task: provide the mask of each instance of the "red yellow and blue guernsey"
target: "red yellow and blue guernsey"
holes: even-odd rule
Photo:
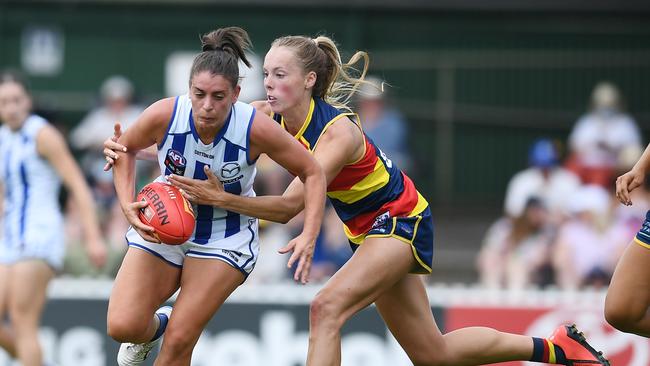
[[[327,195],[338,215],[343,222],[345,233],[352,245],[353,250],[368,237],[394,237],[411,245],[419,266],[411,272],[418,273],[430,273],[433,254],[433,225],[427,200],[418,192],[410,178],[406,175],[364,134],[365,153],[358,161],[345,165],[338,175],[332,180],[327,188]],[[313,152],[320,138],[331,125],[341,118],[347,117],[361,129],[357,114],[343,112],[318,98],[311,101],[308,114],[301,128],[294,137],[309,150]],[[281,115],[271,116],[286,129]]]

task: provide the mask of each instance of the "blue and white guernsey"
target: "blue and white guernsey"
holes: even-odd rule
[[[255,161],[250,161],[249,150],[250,131],[256,110],[249,104],[238,102],[233,105],[224,125],[212,142],[206,145],[201,141],[196,130],[192,114],[191,102],[188,94],[176,97],[174,109],[165,138],[158,146],[158,159],[161,175],[155,180],[164,181],[166,175],[174,174],[196,179],[207,179],[203,167],[208,166],[224,186],[224,190],[230,193],[245,196],[255,196],[253,184],[256,173]],[[208,205],[194,205],[196,220],[195,230],[189,241],[180,246],[158,245],[150,245],[136,239],[132,233],[126,233],[130,245],[149,251],[176,266],[182,266],[184,255],[225,260],[248,276],[254,265],[258,252],[257,229],[258,224],[255,218]]]
[[[43,259],[57,270],[62,264],[64,249],[64,239],[63,220],[58,201],[61,180],[54,169],[45,158],[39,156],[36,145],[37,133],[49,123],[39,116],[30,115],[19,130],[13,131],[4,124],[0,129],[0,174],[4,188],[4,201],[0,257],[0,263],[11,264],[19,260],[30,258]]]
[[[158,146],[158,160],[162,175],[176,174],[196,179],[207,179],[203,166],[208,165],[212,171],[224,184],[224,188],[227,192],[244,196],[254,196],[253,183],[256,173],[255,163],[249,160],[248,154],[250,126],[256,110],[248,104],[238,102],[234,104],[224,126],[210,144],[206,145],[200,140],[194,125],[190,100],[187,94],[176,98],[175,110],[164,142]],[[200,205],[195,207],[196,221],[195,231],[190,241],[201,244],[231,236],[248,227],[250,217],[211,206]]]

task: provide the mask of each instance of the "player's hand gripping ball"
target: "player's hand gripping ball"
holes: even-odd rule
[[[169,184],[160,182],[153,182],[146,185],[139,193],[137,197],[137,201],[144,201],[149,204],[140,210],[139,217],[142,222],[153,227],[155,231],[154,234],[162,243],[174,245],[184,244],[190,238],[194,230],[195,224],[195,217],[191,205],[188,200],[184,198],[179,189]]]

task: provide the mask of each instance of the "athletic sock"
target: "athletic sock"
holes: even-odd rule
[[[168,317],[166,314],[162,313],[156,313],[155,315],[158,317],[159,321],[158,329],[156,331],[151,341],[154,341],[161,337],[165,331],[168,321]]]
[[[561,347],[552,343],[549,339],[544,338],[540,338],[532,337],[534,347],[533,350],[533,354],[530,361],[534,362],[538,362],[552,364],[561,364],[565,365],[567,361],[565,354]]]

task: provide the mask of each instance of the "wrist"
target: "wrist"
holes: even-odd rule
[[[225,208],[224,205],[225,204],[227,200],[226,199],[228,193],[224,191],[220,191],[213,193],[213,194],[210,198],[209,203],[212,207],[213,206],[221,208]]]
[[[300,235],[301,236],[306,239],[309,240],[314,241],[317,239],[319,232],[305,228]]]

